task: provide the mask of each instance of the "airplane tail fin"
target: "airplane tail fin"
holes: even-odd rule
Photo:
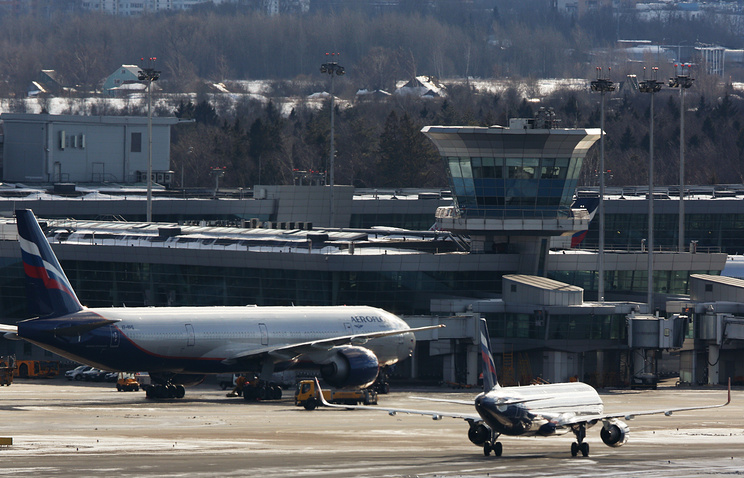
[[[24,270],[26,277],[26,287],[29,312],[39,317],[55,317],[70,314],[84,309],[71,286],[38,223],[31,209],[16,210],[16,218]]]
[[[493,357],[491,351],[490,341],[485,318],[480,318],[480,348],[483,365],[483,382],[484,392],[487,392],[494,388],[499,386]]]

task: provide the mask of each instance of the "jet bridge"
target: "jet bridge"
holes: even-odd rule
[[[728,313],[717,313],[713,304],[706,306],[706,313],[700,317],[699,334],[699,339],[706,341],[708,355],[707,359],[708,371],[708,384],[718,384],[720,380],[720,367],[721,349],[727,344],[735,340],[744,340],[744,317],[738,316]]]
[[[688,322],[687,316],[676,314],[669,318],[652,315],[638,315],[631,313],[628,317],[628,344],[630,351],[631,371],[631,388],[644,387],[655,388],[658,382],[657,365],[658,352],[661,350],[678,349],[682,347]]]

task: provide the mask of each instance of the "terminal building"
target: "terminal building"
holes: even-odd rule
[[[334,186],[334,228],[330,228],[330,187],[320,185],[256,186],[251,190],[184,198],[164,189],[156,192],[153,207],[154,224],[145,224],[143,192],[127,188],[86,188],[80,185],[66,196],[17,186],[0,188],[0,210],[9,218],[0,225],[0,268],[2,320],[8,323],[26,317],[21,263],[12,210],[27,207],[35,211],[78,296],[87,306],[244,305],[367,305],[380,307],[402,316],[413,326],[444,322],[448,328],[422,334],[414,358],[396,370],[400,376],[475,384],[478,374],[477,317],[486,317],[503,380],[521,383],[539,377],[553,382],[575,378],[605,385],[623,384],[648,370],[657,350],[680,348],[681,317],[652,316],[646,306],[647,254],[639,248],[605,253],[605,284],[612,302],[596,302],[597,251],[555,245],[589,229],[593,211],[576,207],[574,192],[584,156],[599,136],[599,129],[556,129],[548,117],[511,121],[509,128],[426,127],[423,132],[435,143],[449,169],[450,191],[357,191],[346,186]],[[691,274],[718,275],[726,263],[726,254],[666,251],[656,254],[654,278],[657,305],[669,299],[687,299]],[[20,355],[38,353],[26,344],[0,340],[0,350]],[[655,340],[634,341],[631,322],[637,331],[650,327],[658,332]]]

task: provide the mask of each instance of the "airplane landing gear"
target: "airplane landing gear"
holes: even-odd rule
[[[185,385],[172,383],[175,379],[181,381],[176,374],[168,373],[157,373],[151,372],[150,377],[153,383],[143,388],[145,389],[147,399],[179,399],[185,397]]]
[[[501,442],[494,441],[493,443],[488,442],[484,443],[483,448],[484,456],[489,456],[493,450],[494,456],[498,457],[502,456],[503,448]]]
[[[484,456],[489,456],[492,451],[497,458],[498,457],[502,456],[503,447],[501,442],[497,442],[497,438],[501,435],[490,429],[491,433],[490,439],[484,442],[483,447]]]
[[[146,398],[151,399],[164,399],[183,398],[185,395],[185,387],[180,384],[175,385],[171,383],[166,384],[159,384],[151,385],[146,388]]]
[[[250,401],[280,400],[282,396],[282,391],[280,386],[274,383],[268,383],[260,380],[259,382],[254,384],[248,383],[243,387],[243,400]]]
[[[374,383],[369,387],[373,390],[379,394],[385,394],[389,393],[390,388],[388,380],[389,376],[389,367],[385,366],[380,368],[378,375]]]
[[[582,455],[584,457],[589,456],[589,444],[583,441],[586,436],[586,424],[582,424],[573,425],[572,430],[576,437],[577,441],[571,444],[571,453],[572,457],[576,457],[580,451]]]

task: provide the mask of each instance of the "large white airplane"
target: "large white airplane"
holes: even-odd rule
[[[429,400],[474,406],[477,414],[393,408],[340,405],[330,404],[319,394],[324,405],[343,409],[354,408],[385,411],[392,415],[399,413],[426,415],[438,420],[447,417],[465,419],[469,424],[468,437],[472,443],[483,448],[486,457],[492,452],[497,456],[502,456],[502,443],[497,441],[499,435],[514,436],[556,436],[572,431],[577,439],[571,446],[571,456],[589,456],[589,445],[584,441],[587,429],[601,422],[600,438],[609,447],[619,447],[626,443],[629,435],[629,426],[619,418],[628,420],[641,415],[664,414],[669,417],[674,412],[724,407],[731,402],[731,387],[729,381],[727,402],[719,405],[672,408],[635,412],[605,413],[602,400],[595,389],[588,384],[576,382],[510,387],[502,387],[498,384],[485,319],[481,319],[480,346],[483,365],[484,390],[472,401],[433,399]]]
[[[39,317],[0,327],[6,338],[25,340],[69,359],[111,371],[148,371],[155,385],[148,390],[148,398],[182,398],[186,385],[200,382],[206,374],[259,372],[265,384],[273,372],[292,367],[315,367],[329,384],[340,387],[367,387],[375,381],[381,368],[389,366],[411,355],[415,346],[414,332],[440,327],[436,326],[412,329],[400,318],[381,309],[361,306],[307,307],[155,307],[133,308],[86,308],[79,301],[31,210],[17,210],[16,216],[30,310]],[[267,385],[259,391],[259,398],[277,398],[277,387]]]

